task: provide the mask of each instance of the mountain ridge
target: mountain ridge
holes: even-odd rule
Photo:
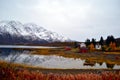
[[[43,27],[40,26],[33,23],[29,23],[23,24],[21,22],[17,21],[0,21],[0,44],[17,44],[21,43],[19,44],[24,43],[31,43],[35,44],[33,43],[40,44],[44,43],[57,42],[64,42],[69,41],[71,40],[58,34],[54,32],[50,31],[49,31]]]

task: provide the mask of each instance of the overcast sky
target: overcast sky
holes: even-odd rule
[[[90,39],[92,38],[96,38],[98,41],[101,36],[103,36],[105,40],[108,35],[113,35],[115,38],[120,37],[120,0],[0,0],[0,21],[5,20],[15,20],[19,21],[23,23],[27,23],[32,22],[41,26],[45,28],[54,32],[56,32],[63,36],[68,37],[73,40],[84,41],[88,38]]]

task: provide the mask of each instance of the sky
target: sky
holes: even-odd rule
[[[102,35],[104,39],[106,39],[108,35],[112,35],[116,38],[120,37],[120,0],[0,0],[0,21],[4,21],[11,20],[19,21],[23,23],[34,23],[45,28],[46,29],[52,31],[69,38],[73,40],[81,41],[85,41],[87,38],[90,39],[94,38],[97,40],[99,40]]]

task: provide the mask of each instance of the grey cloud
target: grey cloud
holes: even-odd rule
[[[11,17],[11,15],[13,20],[19,20],[22,22],[34,22],[48,29],[68,37],[75,40],[83,41],[87,38],[91,38],[93,37],[98,39],[100,36],[104,36],[105,37],[108,35],[115,35],[115,37],[120,37],[119,35],[120,25],[120,9],[119,11],[120,5],[120,0],[0,0],[0,11],[2,11],[0,17],[1,20],[8,19],[10,20],[11,18],[8,17]]]

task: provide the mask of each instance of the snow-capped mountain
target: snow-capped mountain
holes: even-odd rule
[[[70,39],[64,37],[54,32],[49,31],[40,26],[37,25],[32,23],[22,24],[21,22],[15,21],[1,21],[0,24],[0,43],[11,43],[9,44],[16,43],[30,43],[28,42],[33,43],[37,43],[42,42],[40,43],[50,42],[61,41],[59,42],[70,41]]]

